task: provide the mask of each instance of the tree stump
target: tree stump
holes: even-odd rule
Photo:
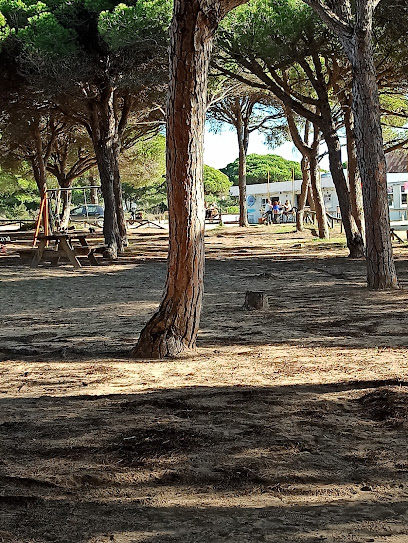
[[[264,292],[247,291],[245,297],[244,309],[251,310],[260,310],[268,308],[267,297]]]

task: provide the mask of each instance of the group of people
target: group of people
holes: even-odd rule
[[[283,215],[288,215],[292,210],[292,205],[290,201],[286,200],[283,206],[279,200],[275,200],[271,202],[268,198],[266,201],[265,208],[264,212],[267,224],[277,223],[280,222],[280,217]]]
[[[205,218],[208,219],[215,218],[219,213],[218,207],[217,206],[215,202],[214,202],[210,204],[205,203]]]

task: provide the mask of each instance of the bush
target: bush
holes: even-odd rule
[[[266,183],[268,178],[269,172],[270,182],[288,181],[292,179],[294,169],[295,179],[302,179],[300,164],[294,161],[287,160],[277,155],[270,154],[264,155],[251,154],[247,156],[247,185],[251,184]],[[235,161],[229,164],[221,171],[227,175],[234,185],[238,185],[238,174],[239,162],[237,158]]]

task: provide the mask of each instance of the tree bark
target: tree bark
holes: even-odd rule
[[[316,218],[318,227],[319,238],[323,239],[327,239],[330,237],[323,195],[321,187],[320,176],[317,159],[317,148],[316,152],[311,155],[309,159],[310,177],[311,186],[315,205]]]
[[[52,142],[49,142],[49,146],[50,150],[46,150],[44,154],[43,144],[39,124],[39,119],[35,119],[31,128],[31,133],[33,140],[34,155],[32,155],[30,160],[34,177],[40,194],[42,197],[47,189],[47,176],[46,163],[48,159],[49,152],[51,152]]]
[[[249,227],[247,212],[246,180],[246,157],[247,145],[245,145],[245,140],[244,127],[242,118],[241,107],[238,99],[236,99],[237,103],[237,121],[236,128],[238,141],[239,155],[239,169],[238,173],[239,195],[239,205],[240,209],[239,224],[240,227]]]
[[[117,220],[115,195],[113,182],[111,182],[113,178],[112,173],[112,152],[110,148],[103,144],[103,142],[99,142],[95,147],[95,154],[97,159],[98,169],[101,181],[101,190],[104,202],[104,220],[103,231],[105,243],[107,249],[104,256],[111,259],[116,259],[119,251],[123,250],[122,241]]]
[[[389,206],[388,207],[386,167],[380,120],[380,111],[375,67],[373,59],[371,26],[363,31],[355,31],[355,46],[351,60],[353,68],[353,108],[355,123],[355,134],[358,151],[358,163],[363,183],[363,193],[366,233],[367,259],[367,277],[368,287],[374,289],[389,289],[398,288],[398,282],[394,263],[390,231]]]
[[[306,203],[310,185],[310,175],[309,162],[307,157],[303,156],[301,160],[302,182],[301,188],[301,192],[298,201],[298,210],[296,216],[296,225],[297,231],[302,232],[304,229],[304,211]]]
[[[119,251],[123,251],[123,234],[120,230],[117,211],[122,204],[117,198],[118,194],[117,185],[120,180],[118,159],[120,146],[118,134],[118,125],[114,109],[114,88],[106,88],[101,103],[95,102],[90,102],[91,135],[101,183],[101,189],[104,201],[104,221],[103,232],[107,249],[104,256],[112,259],[116,259]]]
[[[62,207],[60,223],[60,229],[64,230],[68,228],[69,224],[70,215],[72,198],[72,190],[61,190],[61,197]],[[71,188],[73,180],[68,180],[64,181],[62,180],[58,180],[59,184],[61,188]]]
[[[202,305],[204,265],[204,224],[203,159],[202,155],[208,73],[208,68],[214,33],[220,17],[216,9],[221,3],[216,1],[190,0],[175,0],[170,45],[170,78],[167,114],[167,161],[169,216],[169,256],[165,294],[158,310],[141,332],[138,343],[132,352],[133,357],[162,358],[176,356],[184,351],[195,347]]]
[[[386,167],[380,119],[380,111],[372,42],[372,31],[373,13],[379,0],[358,0],[352,5],[349,1],[343,0],[332,3],[330,8],[317,0],[303,0],[314,9],[339,38],[352,66],[353,76],[353,107],[358,163],[363,186],[363,196],[366,232],[367,278],[368,287],[374,289],[391,289],[398,288],[398,283],[392,249],[387,191]],[[351,15],[354,8],[354,17]]]
[[[364,257],[364,245],[362,236],[356,225],[352,212],[349,191],[346,179],[343,172],[341,157],[341,148],[339,139],[336,131],[331,121],[322,123],[322,130],[326,144],[328,149],[330,168],[334,185],[338,196],[340,210],[350,256],[352,258],[359,258]]]
[[[359,168],[358,169],[356,144],[354,134],[354,118],[350,104],[344,108],[344,116],[346,135],[346,141],[348,161],[348,176],[351,204],[353,217],[365,243],[365,234],[364,213],[361,178]]]
[[[98,204],[99,202],[98,193],[98,189],[96,188],[91,188],[90,191],[90,202],[93,204]],[[94,187],[96,186],[96,182],[95,179],[93,175],[90,175],[89,178],[89,185]]]
[[[314,136],[312,145],[309,145],[310,122],[306,120],[304,141],[303,142],[295,122],[292,110],[285,106],[285,111],[291,136],[294,143],[297,148],[302,155],[302,176],[303,174],[303,169],[307,167],[309,171],[304,174],[307,178],[307,187],[302,185],[301,200],[302,198],[301,210],[298,214],[297,219],[297,230],[302,231],[304,226],[303,222],[304,208],[308,193],[307,189],[311,188],[311,192],[313,196],[319,233],[319,238],[329,238],[329,233],[323,196],[321,188],[320,177],[317,158],[318,154],[320,138],[320,129],[314,124]]]
[[[119,164],[120,144],[120,140],[118,137],[117,143],[115,147],[115,158],[114,181],[114,185],[115,203],[118,228],[121,244],[120,243],[121,248],[118,250],[123,250],[123,247],[128,245],[128,241],[127,232],[126,222],[124,210],[123,198],[122,185],[120,175]]]

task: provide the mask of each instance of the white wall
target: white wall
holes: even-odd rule
[[[291,201],[292,205],[297,207],[298,197],[300,195],[301,183],[300,179],[293,182],[289,181],[265,184],[247,185],[248,220],[252,224],[257,224],[259,219],[263,213],[262,199],[278,197],[283,204],[287,199]],[[388,173],[387,180],[390,204],[390,218],[392,221],[408,219],[408,173]],[[322,190],[327,212],[337,217],[339,210],[337,194],[330,173],[326,173],[321,175]],[[230,196],[238,196],[239,192],[237,185],[230,188]]]

